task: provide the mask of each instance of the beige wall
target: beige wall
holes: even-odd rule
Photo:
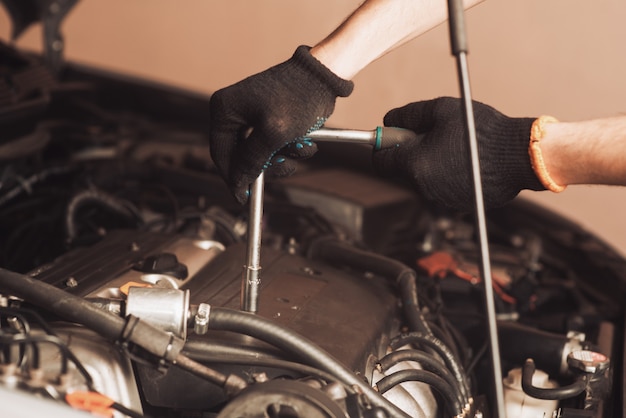
[[[135,74],[207,92],[229,84],[287,58],[298,44],[317,42],[343,19],[360,1],[304,0],[184,0],[82,0],[68,18],[64,27],[68,56],[73,59]],[[626,44],[626,2],[622,0],[488,0],[468,12],[469,56],[474,98],[488,103],[513,116],[553,115],[563,120],[570,120],[624,114],[626,110]],[[378,124],[385,110],[411,101],[445,95],[459,95],[454,62],[450,55],[446,28],[439,27],[378,61],[357,76],[355,93],[349,98],[340,100],[330,124],[347,128],[370,128]],[[524,196],[558,209],[613,244],[626,254],[626,224],[620,215],[626,207],[626,188],[577,186],[559,195],[525,192]],[[32,48],[39,44],[40,31],[33,27],[18,44]],[[0,14],[0,37],[7,39],[9,32],[8,19],[2,10]]]

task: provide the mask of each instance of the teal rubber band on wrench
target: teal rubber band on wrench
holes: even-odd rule
[[[382,138],[383,130],[382,126],[377,126],[376,129],[375,139],[374,150],[378,151],[379,150],[381,149],[382,145]]]

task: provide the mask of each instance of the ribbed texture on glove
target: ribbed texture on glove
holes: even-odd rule
[[[289,175],[295,170],[295,160],[312,156],[316,151],[315,143],[301,139],[309,130],[319,128],[333,112],[337,96],[346,97],[353,91],[353,83],[337,76],[310,54],[310,46],[299,46],[289,60],[214,93],[210,102],[210,147],[213,160],[235,196],[242,203],[246,201],[248,187],[264,169],[270,177]]]
[[[443,97],[429,101],[412,103],[388,112],[384,119],[384,125],[411,129],[424,136],[421,141],[375,152],[373,158],[375,168],[382,174],[390,176],[399,176],[409,180],[425,197],[445,206],[462,211],[472,211],[474,207],[470,154],[461,100],[448,97]],[[531,125],[536,118],[509,118],[486,104],[474,102],[474,107],[484,200],[487,208],[499,207],[511,200],[523,189],[545,190],[532,169],[528,152]]]

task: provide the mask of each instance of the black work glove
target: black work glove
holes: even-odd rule
[[[471,211],[474,207],[473,187],[471,169],[470,152],[461,100],[449,97],[443,97],[434,100],[412,103],[388,112],[383,120],[385,125],[410,129],[424,136],[422,140],[375,152],[373,158],[374,167],[382,174],[402,177],[410,181],[425,197],[445,206],[462,211]],[[499,207],[511,200],[523,189],[545,190],[533,171],[528,151],[532,124],[535,118],[509,118],[488,105],[473,101],[485,208]]]
[[[352,92],[353,83],[337,76],[309,53],[310,47],[300,45],[289,60],[214,93],[210,101],[210,146],[212,158],[237,200],[242,204],[247,200],[249,186],[264,169],[269,177],[278,177],[291,174],[295,169],[295,159],[311,157],[316,151],[316,145],[302,137],[310,131],[320,128],[333,112],[337,96],[346,97]]]

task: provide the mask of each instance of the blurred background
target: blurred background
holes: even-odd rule
[[[303,0],[186,0],[182,2],[163,0],[82,0],[68,16],[63,27],[66,44],[66,57],[72,60],[207,93],[228,85],[288,58],[299,44],[315,44],[341,22],[361,1]],[[549,114],[566,121],[626,114],[626,24],[626,2],[621,0],[487,0],[467,12],[470,74],[474,99],[485,102],[511,116],[535,116]],[[327,124],[335,127],[371,129],[380,123],[386,111],[409,102],[446,95],[459,96],[455,62],[449,49],[447,28],[444,24],[382,58],[364,70],[355,78],[356,88],[349,98],[339,100],[336,111]],[[524,192],[522,196],[554,209],[596,234],[626,255],[626,223],[621,218],[626,208],[626,188],[602,186],[574,186],[560,194]],[[41,27],[31,27],[17,42],[17,46],[41,51]],[[9,41],[11,28],[6,12],[0,6],[0,38]]]

